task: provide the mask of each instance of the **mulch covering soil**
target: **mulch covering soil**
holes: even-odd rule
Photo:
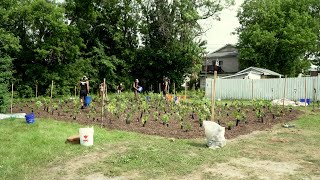
[[[33,108],[36,118],[48,118],[61,121],[76,122],[87,126],[92,125],[99,125],[103,124],[103,127],[112,130],[120,130],[143,133],[145,134],[182,139],[201,138],[205,138],[204,128],[200,127],[197,115],[192,116],[190,113],[184,119],[184,123],[190,125],[187,129],[186,125],[181,129],[181,122],[171,118],[168,124],[163,125],[162,120],[154,121],[152,113],[154,112],[151,110],[150,120],[143,126],[142,122],[139,120],[140,112],[136,112],[133,116],[131,123],[127,124],[125,120],[125,114],[123,114],[118,118],[113,115],[107,113],[102,124],[101,117],[101,107],[97,106],[96,109],[95,114],[90,113],[90,108],[81,109],[74,119],[74,112],[72,103],[68,102],[63,107],[59,107],[52,111],[47,112],[46,108],[42,107],[37,110],[35,103],[31,103],[23,104],[21,103],[14,106],[13,111],[15,113],[23,112],[30,113]],[[296,119],[303,113],[298,110],[292,110],[290,113],[287,109],[283,115],[274,119],[271,112],[265,112],[264,122],[257,118],[252,107],[248,106],[243,110],[246,112],[246,122],[240,122],[238,126],[234,126],[231,130],[227,130],[227,123],[231,121],[235,122],[235,118],[231,115],[228,116],[225,114],[216,117],[216,121],[219,121],[221,126],[226,127],[225,136],[227,139],[231,139],[241,135],[249,134],[254,131],[259,131],[271,128],[276,124],[283,123]],[[227,114],[232,114],[232,109],[231,111]]]

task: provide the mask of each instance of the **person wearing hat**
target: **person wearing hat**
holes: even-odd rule
[[[133,84],[134,92],[135,98],[137,98],[138,91],[139,87],[139,81],[140,80],[136,79]]]
[[[85,76],[84,75],[80,82],[80,95],[81,109],[85,108],[84,107],[84,100],[89,93],[89,82],[87,77]]]

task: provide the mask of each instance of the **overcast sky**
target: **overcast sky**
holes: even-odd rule
[[[208,31],[201,37],[202,40],[206,40],[208,44],[207,45],[207,51],[211,52],[218,49],[226,44],[236,44],[237,42],[237,36],[231,34],[239,25],[237,17],[236,18],[237,11],[244,0],[235,0],[235,6],[233,6],[220,12],[220,21],[208,20],[204,21],[206,22],[201,22],[202,26],[203,24],[203,28]],[[59,2],[63,2],[65,0],[56,0]]]
[[[202,39],[207,41],[207,49],[210,53],[211,52],[218,49],[226,44],[236,44],[238,39],[239,38],[235,35],[230,34],[235,31],[235,30],[239,25],[239,23],[237,17],[236,17],[238,9],[243,2],[245,0],[235,0],[235,5],[228,9],[223,10],[220,14],[220,21],[206,20],[205,24],[203,22],[203,27],[208,30],[202,37]]]

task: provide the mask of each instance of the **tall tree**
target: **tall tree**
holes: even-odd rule
[[[76,80],[75,74],[81,70],[78,68],[74,68],[70,69],[70,64],[75,63],[75,60],[79,58],[80,52],[79,50],[82,45],[82,39],[78,37],[78,31],[73,27],[68,25],[68,23],[64,17],[64,8],[51,1],[43,0],[19,0],[16,4],[15,8],[10,8],[8,11],[10,20],[7,25],[6,29],[20,38],[21,50],[16,56],[16,58],[13,62],[15,70],[16,70],[15,75],[20,85],[19,90],[24,92],[26,97],[32,95],[32,90],[36,82],[39,82],[40,93],[44,93],[51,83],[51,79],[55,81],[57,85],[57,89],[60,94],[70,94],[70,90],[73,86]]]
[[[163,76],[167,76],[177,84],[177,88],[182,83],[184,74],[190,74],[194,72],[199,72],[203,55],[205,50],[204,46],[205,42],[195,40],[204,33],[199,24],[199,20],[217,17],[217,13],[227,6],[231,5],[234,1],[219,1],[197,0],[179,0],[175,1],[161,0],[153,0],[149,1],[141,1],[140,3],[143,14],[142,14],[140,27],[141,37],[143,47],[139,48],[138,59],[133,63],[135,68],[132,73],[135,77],[140,77],[146,82],[153,82],[153,87],[157,87],[157,82],[161,81]]]
[[[107,83],[111,88],[115,86],[116,83],[125,81],[129,84],[128,78],[129,64],[134,58],[138,43],[137,34],[138,34],[137,21],[138,10],[136,6],[137,2],[130,0],[112,0],[108,1],[98,0],[67,0],[65,5],[67,10],[67,16],[70,21],[70,25],[78,28],[86,46],[83,50],[83,56],[94,70],[89,73],[90,77],[97,83],[103,79],[101,78],[107,78]]]
[[[239,21],[241,26],[237,30],[239,37],[239,41],[238,46],[240,55],[239,59],[241,68],[245,68],[251,66],[261,67],[270,69],[285,75],[294,76],[301,72],[302,69],[308,67],[309,63],[304,57],[308,51],[314,51],[316,47],[317,35],[315,32],[317,31],[317,22],[311,11],[314,6],[314,0],[299,1],[291,0],[245,0],[238,14]]]

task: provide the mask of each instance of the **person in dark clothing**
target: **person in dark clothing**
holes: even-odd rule
[[[164,97],[166,97],[166,96],[168,89],[169,84],[168,79],[167,77],[163,77],[162,88],[162,92]]]
[[[117,87],[117,93],[120,94],[124,88],[122,83],[120,83]]]
[[[82,80],[80,82],[80,95],[81,109],[85,108],[84,107],[84,101],[86,97],[89,93],[89,82],[87,77],[85,76],[83,76]]]

